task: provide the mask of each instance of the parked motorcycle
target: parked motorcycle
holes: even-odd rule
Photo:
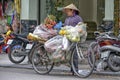
[[[7,44],[5,43],[11,38],[13,38],[11,36],[7,37],[4,38],[2,33],[1,35],[0,33],[0,53],[9,53],[9,49]],[[4,33],[4,35],[5,35],[5,34]]]
[[[101,65],[102,62],[106,62],[107,58],[107,54],[110,52],[104,51],[105,52],[100,52],[100,47],[104,46],[109,45],[108,40],[113,40],[117,38],[113,37],[114,36],[112,31],[113,27],[113,25],[114,25],[112,21],[106,22],[107,21],[102,21],[102,22],[98,27],[98,29],[99,31],[96,31],[95,30],[94,34],[96,37],[96,41],[90,43],[88,50],[88,60],[91,67],[92,67],[93,63],[94,62],[90,59],[94,56],[91,56],[91,53],[95,53],[94,54],[96,61],[95,68],[97,68],[99,62]],[[100,31],[103,31],[101,32],[103,33],[99,32]],[[106,67],[103,68],[106,69]]]
[[[4,43],[4,38],[0,36],[0,53],[6,52],[8,51],[4,48],[6,47]]]
[[[30,52],[31,54],[33,49],[33,48],[37,43],[36,42],[32,42],[30,41],[26,38],[16,34],[12,34],[10,35],[14,38],[8,40],[7,45],[9,45],[10,49],[10,51],[8,55],[10,61],[16,64],[18,64],[24,61],[25,57],[28,56],[28,60],[31,62]]]
[[[98,27],[98,31],[107,32],[114,30],[113,29],[114,24],[113,21],[102,21],[102,22]]]
[[[119,37],[113,40],[107,40],[107,42],[109,45],[102,46],[100,50],[102,51],[100,52],[107,51],[110,53],[106,56],[108,57],[107,62],[108,66],[111,70],[116,72],[120,71],[120,38]],[[104,44],[105,44],[105,43],[104,42]]]
[[[112,35],[110,35],[114,33],[112,32],[106,32],[102,33],[98,32],[96,32],[94,33],[96,37],[96,41],[92,42],[89,47],[88,52],[88,56],[89,54],[88,59],[89,63],[91,66],[91,68],[93,63],[91,59],[93,56],[91,56],[91,53],[94,53],[95,58],[96,62],[95,64],[95,68],[100,71],[100,70],[105,69],[103,70],[107,69],[108,65],[107,64],[108,58],[110,51],[106,50],[101,51],[101,47],[107,46],[112,44],[110,43],[113,39],[113,41],[117,39],[118,38],[116,38]]]

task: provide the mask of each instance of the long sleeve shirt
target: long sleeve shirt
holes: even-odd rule
[[[83,22],[82,18],[78,15],[72,15],[74,16],[67,17],[64,24],[66,27],[66,25],[71,26],[76,26],[79,22]]]

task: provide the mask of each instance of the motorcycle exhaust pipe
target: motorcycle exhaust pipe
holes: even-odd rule
[[[120,52],[120,48],[114,46],[108,45],[106,46],[104,46],[100,48],[100,51],[107,50],[111,50],[116,52]]]

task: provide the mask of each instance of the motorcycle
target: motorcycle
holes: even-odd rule
[[[105,46],[111,45],[111,41],[113,41],[117,39],[117,38],[110,34],[113,34],[113,32],[107,32],[101,33],[97,31],[98,32],[94,32],[94,34],[96,37],[96,41],[92,42],[89,47],[88,50],[88,56],[89,54],[88,59],[89,63],[92,68],[93,63],[91,59],[93,56],[92,57],[91,53],[94,53],[96,63],[95,64],[95,69],[98,71],[107,69],[108,67],[107,63],[109,54],[110,54],[110,51],[106,50],[103,50],[102,52],[101,48]]]
[[[9,49],[7,43],[6,45],[7,40],[8,40],[13,37],[10,36],[5,38],[4,39],[3,34],[0,34],[0,53],[9,53]]]
[[[6,49],[4,49],[5,47],[4,42],[4,38],[2,36],[0,39],[0,53],[6,52]]]
[[[31,58],[30,53],[32,53],[33,49],[33,48],[37,43],[38,42],[34,42],[30,41],[26,38],[16,34],[11,34],[12,38],[8,40],[7,45],[9,46],[10,50],[9,54],[8,55],[10,61],[16,64],[18,64],[24,61],[25,57],[28,56],[28,59],[31,63]]]
[[[90,59],[92,58],[91,53],[94,53],[95,59],[96,60],[95,65],[95,69],[99,71],[107,69],[109,67],[110,68],[108,64],[107,65],[110,53],[110,51],[109,50],[105,50],[104,47],[104,46],[108,46],[113,44],[111,43],[115,40],[117,40],[117,39],[113,34],[112,30],[113,28],[113,24],[114,26],[113,22],[109,21],[111,22],[104,22],[104,20],[100,26],[98,26],[98,31],[100,28],[100,32],[102,30],[103,33],[97,32],[99,31],[94,32],[94,34],[96,37],[96,41],[92,42],[89,46],[88,51],[88,56],[89,54],[88,60],[91,67],[93,66],[93,61]]]
[[[120,71],[120,37],[117,38],[113,40],[109,40],[106,42],[110,44],[109,45],[103,46],[102,46],[100,50],[102,51],[100,52],[104,51],[108,51],[109,53],[110,54],[106,57],[108,57],[107,62],[108,67],[113,71],[117,72]]]
[[[114,23],[111,21],[102,21],[102,22],[98,27],[98,29],[99,31],[108,32],[113,30]]]

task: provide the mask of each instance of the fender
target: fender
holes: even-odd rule
[[[100,51],[107,50],[111,50],[116,52],[120,52],[120,48],[118,47],[113,46],[109,45],[107,45],[102,47],[101,46]]]

